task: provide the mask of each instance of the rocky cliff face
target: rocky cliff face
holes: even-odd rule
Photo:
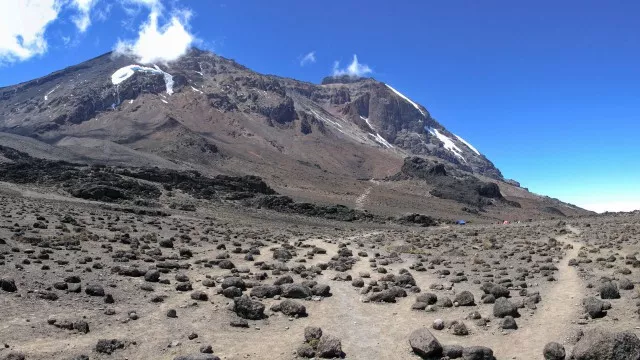
[[[426,108],[414,102],[389,85],[370,78],[354,78],[347,76],[325,78],[320,86],[290,81],[285,82],[289,92],[309,99],[336,114],[335,122],[339,125],[341,119],[357,125],[359,129],[376,142],[387,148],[397,147],[409,154],[437,157],[455,165],[461,169],[501,180],[503,175],[488,159],[460,137],[450,132],[430,115]]]
[[[497,219],[513,213],[516,205],[522,204],[517,216],[521,218],[547,214],[542,210],[549,202],[505,180],[500,172],[485,156],[433,118],[425,107],[416,103],[389,85],[370,78],[330,77],[317,84],[257,73],[233,61],[208,52],[193,49],[186,55],[171,64],[140,64],[134,59],[109,53],[38,79],[0,89],[0,144],[40,158],[121,167],[155,167],[180,171],[197,171],[207,176],[223,174],[235,176],[254,175],[261,177],[280,194],[302,201],[347,205],[362,210],[380,211],[392,215],[427,212],[435,216],[461,216],[471,206],[483,210],[483,219],[494,208]],[[566,214],[579,213],[581,209],[555,204]],[[488,178],[499,185],[485,189]],[[422,169],[420,164],[441,164]]]
[[[110,53],[32,81],[0,89],[0,131],[34,137],[50,143],[68,136],[99,138],[126,144],[171,128],[181,133],[178,138],[193,137],[183,145],[186,150],[192,145],[211,151],[217,145],[202,134],[215,129],[196,129],[187,119],[201,114],[204,121],[213,111],[233,122],[248,117],[261,121],[265,126],[277,128],[283,132],[294,131],[306,135],[313,133],[328,134],[356,144],[378,148],[400,156],[417,155],[437,157],[467,171],[502,179],[501,173],[490,161],[436,121],[423,106],[416,104],[388,85],[370,78],[332,77],[324,79],[320,85],[256,73],[234,62],[194,48],[188,55],[169,65],[138,64],[132,59]],[[131,122],[136,123],[125,136],[116,128],[118,122],[126,128]],[[275,140],[275,148],[287,146]]]

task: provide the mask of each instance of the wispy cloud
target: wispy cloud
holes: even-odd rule
[[[357,55],[353,54],[353,60],[350,65],[345,68],[341,69],[339,61],[335,61],[334,64],[332,73],[334,76],[338,76],[347,75],[355,77],[360,77],[368,74],[374,72],[368,65],[359,63],[358,60]]]
[[[37,55],[42,55],[47,51],[48,45],[44,36],[47,26],[58,18],[60,7],[59,3],[55,0],[29,1],[10,1],[0,1],[0,63],[23,61]]]
[[[315,63],[316,61],[315,51],[311,51],[302,57],[300,61],[300,66],[304,66],[310,63]]]
[[[96,4],[98,0],[72,0],[70,5],[76,8],[79,14],[73,17],[72,20],[80,32],[83,33],[85,32],[91,23],[91,10]]]
[[[105,21],[108,19],[112,9],[113,5],[112,3],[107,3],[104,7],[95,9],[95,17],[100,21]]]

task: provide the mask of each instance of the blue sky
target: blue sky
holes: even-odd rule
[[[56,3],[57,15],[43,28],[41,38],[47,45],[33,47],[31,56],[18,58],[8,50],[11,38],[0,35],[0,87],[37,77],[112,50],[118,43],[132,46],[140,36],[140,27],[149,23],[149,14],[157,13],[159,32],[175,18],[197,45],[233,59],[257,71],[314,82],[331,73],[337,60],[344,69],[356,53],[360,63],[373,70],[369,75],[388,83],[428,109],[434,117],[451,131],[462,136],[498,165],[506,177],[514,178],[533,191],[597,210],[640,209],[640,21],[640,2],[628,1],[377,1],[287,1],[70,0]],[[27,8],[0,12],[0,34],[21,17],[33,16]],[[312,51],[314,61],[300,61]],[[0,1],[0,8],[10,3]]]

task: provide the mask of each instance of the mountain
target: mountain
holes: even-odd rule
[[[317,84],[257,73],[231,60],[193,48],[188,54],[170,64],[141,64],[126,56],[109,53],[38,79],[0,89],[0,144],[39,157],[85,163],[198,171],[211,176],[220,174],[261,176],[275,191],[300,200],[331,204],[340,204],[386,215],[421,213],[450,218],[474,218],[485,221],[578,215],[588,213],[574,206],[530,193],[511,180],[506,180],[492,162],[461,137],[452,133],[432,117],[425,107],[416,103],[391,86],[371,78],[329,77]]]

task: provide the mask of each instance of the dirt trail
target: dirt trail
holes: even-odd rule
[[[436,318],[461,319],[471,310],[466,308],[442,309],[434,313],[411,311],[413,295],[399,300],[399,304],[379,304],[363,303],[359,291],[348,282],[331,281],[334,271],[326,271],[317,281],[331,285],[333,296],[318,302],[310,301],[304,302],[310,316],[292,321],[276,313],[263,322],[252,322],[249,329],[228,328],[230,313],[224,310],[227,299],[216,300],[214,306],[183,307],[190,301],[182,296],[142,312],[141,320],[120,326],[97,327],[88,334],[65,339],[34,339],[13,343],[30,354],[48,354],[55,358],[56,354],[80,352],[93,346],[98,338],[128,338],[137,340],[138,344],[130,350],[123,350],[120,355],[151,353],[159,346],[164,349],[158,359],[172,359],[175,355],[196,352],[200,343],[211,343],[220,357],[225,360],[258,359],[294,359],[293,350],[301,344],[305,326],[320,326],[327,333],[340,338],[348,359],[416,359],[407,343],[410,331],[423,326],[429,327]],[[577,319],[584,288],[574,268],[568,266],[569,259],[576,256],[580,245],[574,242],[571,235],[558,237],[558,240],[573,245],[558,265],[557,282],[550,284],[547,291],[540,292],[544,300],[532,316],[517,319],[520,329],[502,336],[494,323],[488,332],[471,326],[472,332],[469,337],[458,337],[444,331],[434,333],[442,344],[483,345],[492,348],[497,359],[539,359],[544,345],[551,341],[563,342],[573,320]],[[305,242],[328,249],[328,253],[316,256],[313,262],[326,262],[338,249],[337,244],[316,239]],[[427,289],[429,284],[440,281],[432,273],[414,273],[420,287]],[[367,258],[356,263],[350,272],[355,278],[360,271],[372,272]],[[176,308],[184,321],[177,322],[164,316],[168,308]],[[344,240],[362,239],[377,235],[378,231],[369,231]],[[390,264],[388,268],[392,274],[407,266],[407,262]],[[202,336],[195,342],[187,341],[184,336],[194,331]],[[166,348],[166,344],[177,339],[184,342],[179,348]],[[478,308],[484,315],[489,315],[490,305]],[[264,300],[267,309],[274,301]]]
[[[568,266],[569,259],[576,257],[581,245],[571,239],[571,234],[558,237],[559,241],[570,244],[574,247],[568,251],[558,265],[557,280],[547,292],[541,294],[543,298],[534,316],[521,328],[503,337],[487,337],[485,344],[493,349],[497,359],[533,359],[541,357],[543,346],[549,342],[553,341],[562,343],[572,323],[579,315],[581,311],[580,303],[585,294],[584,288],[575,268]],[[579,235],[579,231],[571,227],[567,227],[574,234]]]
[[[367,201],[370,194],[374,187],[379,185],[379,181],[372,179],[368,181],[373,184],[367,188],[365,190],[361,195],[356,198],[355,203],[355,209],[358,210],[363,210],[365,209],[365,205]]]

